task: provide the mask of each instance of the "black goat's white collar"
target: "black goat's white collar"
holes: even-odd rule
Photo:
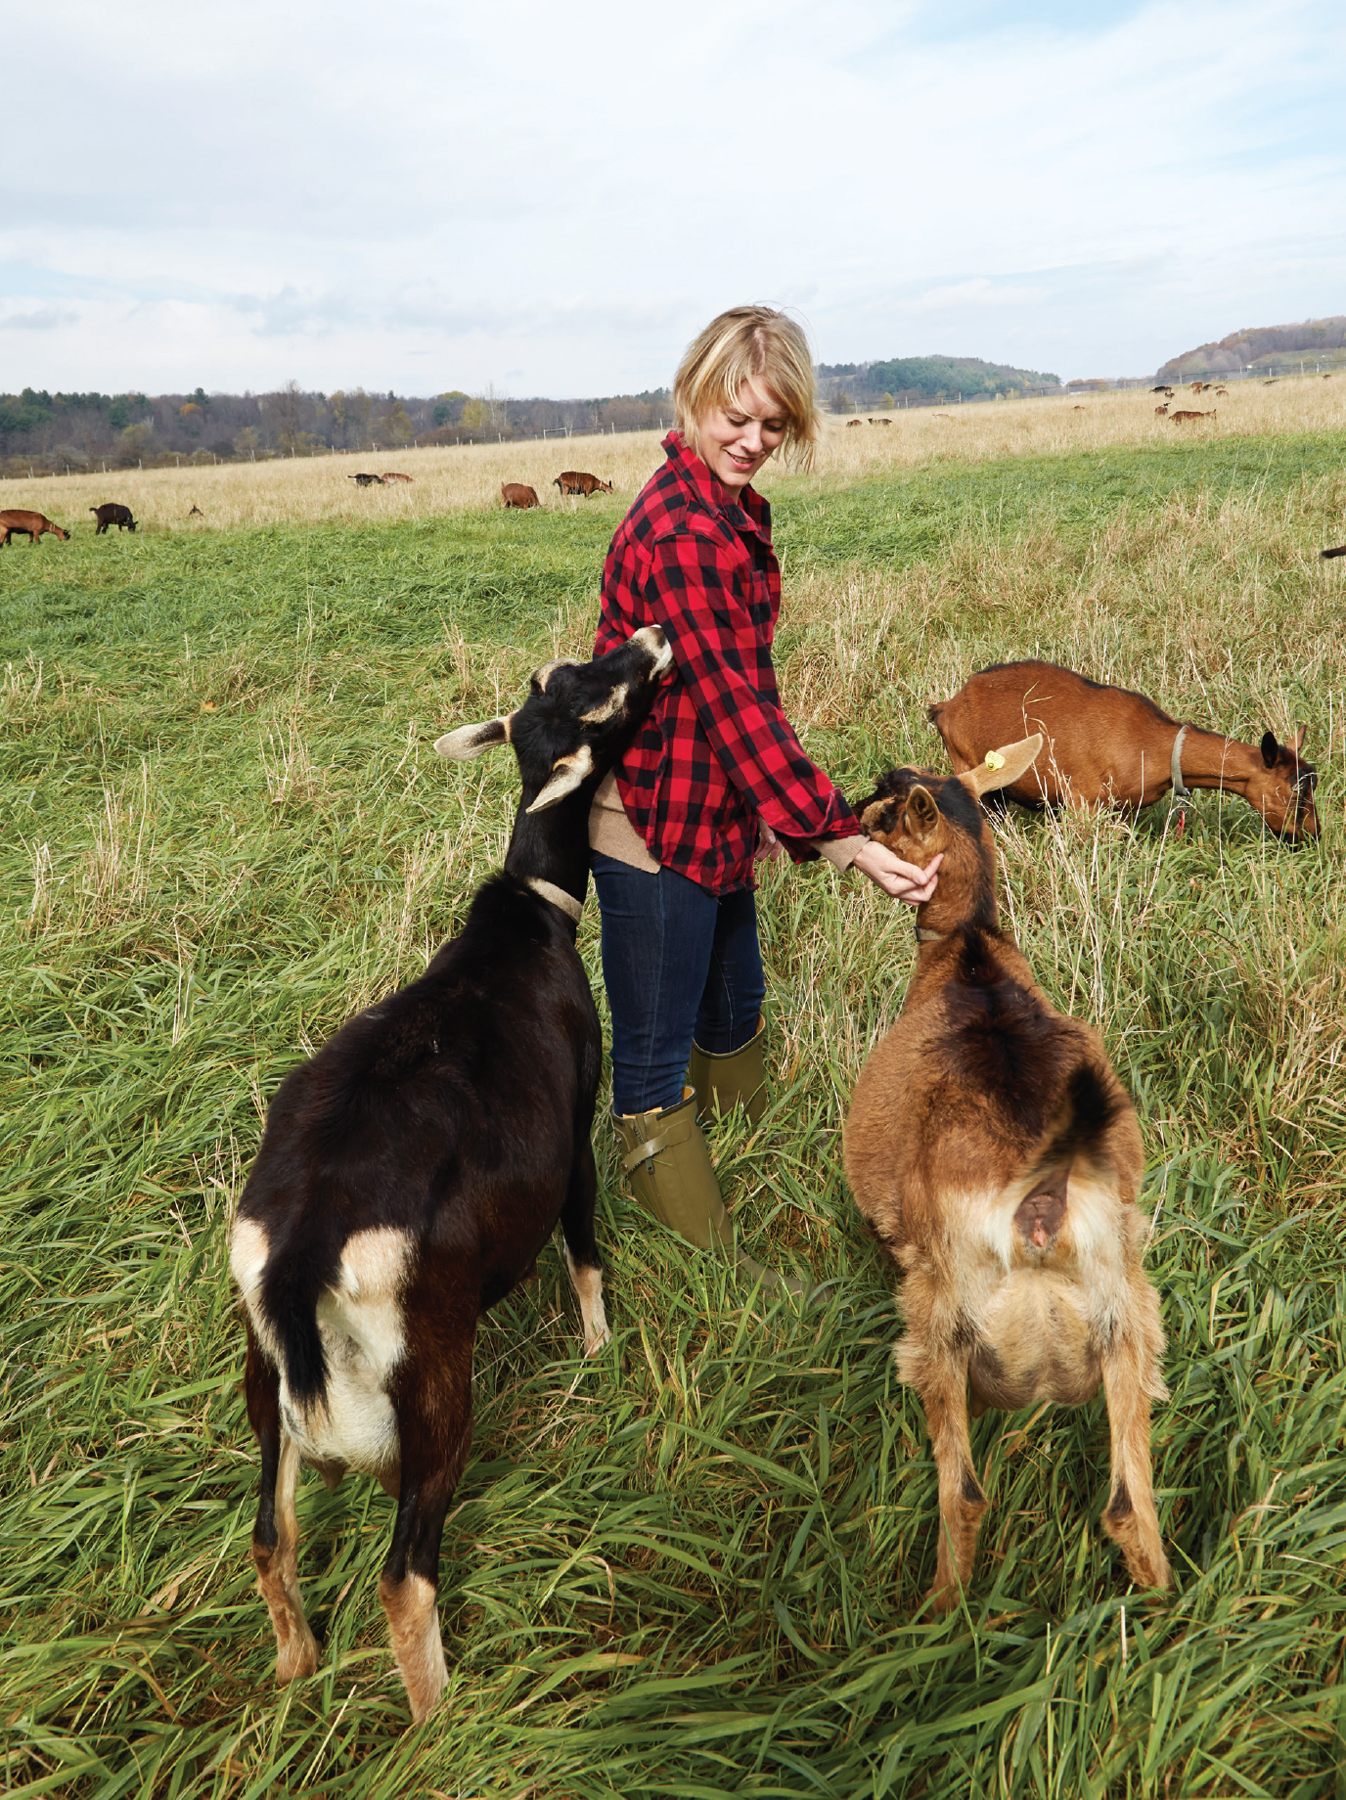
[[[582,915],[582,904],[566,891],[551,883],[540,878],[526,878],[525,885],[540,896],[557,907],[578,925]]]

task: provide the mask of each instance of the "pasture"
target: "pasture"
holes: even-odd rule
[[[281,1692],[248,1551],[257,1472],[239,1390],[243,1332],[225,1261],[225,1228],[281,1074],[355,1009],[418,972],[503,851],[512,816],[512,758],[448,767],[430,749],[441,730],[513,705],[547,656],[589,653],[605,544],[658,451],[653,435],[0,484],[0,506],[39,506],[77,534],[0,556],[5,1170],[0,1268],[5,1398],[0,1766],[12,1794],[212,1796],[719,1796],[1340,1796],[1346,1793],[1346,1270],[1341,1247],[1346,1149],[1345,568],[1316,554],[1346,538],[1346,379],[1233,391],[1214,426],[1173,427],[1143,394],[896,415],[889,430],[832,423],[815,473],[768,477],[786,583],[777,659],[787,709],[817,760],[854,796],[888,765],[941,756],[924,708],[988,662],[1037,654],[1145,691],[1174,714],[1251,738],[1308,724],[1324,837],[1296,853],[1265,837],[1242,801],[1200,796],[1179,816],[1011,818],[1000,833],[1003,912],[1053,1002],[1094,1019],[1142,1117],[1172,1400],[1155,1408],[1155,1488],[1177,1590],[1165,1604],[1128,1596],[1122,1562],[1100,1531],[1108,1436],[1101,1398],[1080,1410],[981,1418],[972,1440],[991,1505],[966,1603],[943,1621],[913,1615],[935,1566],[936,1476],[915,1400],[895,1383],[893,1293],[841,1179],[838,1130],[859,1065],[900,1004],[912,956],[911,915],[825,865],[768,870],[761,898],[776,1090],[763,1128],[719,1127],[715,1154],[745,1240],[792,1272],[837,1280],[823,1309],[764,1301],[640,1216],[622,1195],[606,1130],[596,1132],[611,1347],[589,1363],[557,1248],[478,1338],[474,1456],[446,1528],[440,1595],[451,1680],[443,1709],[412,1732],[375,1591],[393,1506],[372,1483],[300,1484],[301,1576],[325,1652],[318,1676]],[[616,480],[616,495],[561,503],[547,483],[566,465]],[[127,502],[143,529],[95,540],[87,505]],[[414,485],[356,493],[353,468],[407,468]],[[504,514],[498,484],[535,484],[543,509]],[[603,1010],[593,900],[579,938]]]

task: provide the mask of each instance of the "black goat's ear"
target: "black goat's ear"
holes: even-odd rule
[[[462,761],[473,759],[491,747],[510,741],[512,714],[482,723],[459,727],[438,739],[434,746],[437,753],[446,759]]]
[[[588,743],[582,745],[574,752],[560,757],[554,764],[549,779],[526,810],[530,814],[548,809],[576,790],[594,771],[594,758]]]
[[[1275,766],[1279,751],[1277,741],[1273,732],[1268,730],[1262,738],[1260,747],[1263,760],[1266,767],[1271,768]]]

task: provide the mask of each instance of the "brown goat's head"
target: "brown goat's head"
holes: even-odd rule
[[[989,926],[996,924],[995,868],[990,837],[978,800],[985,794],[1013,784],[1032,764],[1043,746],[1041,733],[988,754],[982,765],[956,776],[941,776],[925,770],[898,768],[881,777],[875,791],[854,808],[867,834],[905,860],[924,867],[936,854],[944,854],[936,894],[923,910],[952,925],[960,922]]]
[[[1315,796],[1317,773],[1313,765],[1299,756],[1307,734],[1302,725],[1286,745],[1279,744],[1270,729],[1264,734],[1260,746],[1262,768],[1255,767],[1248,780],[1246,799],[1261,814],[1267,827],[1292,843],[1319,837],[1321,829],[1316,811]]]

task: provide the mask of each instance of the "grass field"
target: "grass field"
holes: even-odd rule
[[[5,1393],[0,1760],[7,1792],[80,1796],[721,1796],[1345,1796],[1346,1271],[1341,1248],[1346,1147],[1345,571],[1316,552],[1346,539],[1346,381],[1241,390],[1193,437],[1157,420],[1144,396],[975,408],[830,435],[815,475],[769,477],[787,585],[777,658],[788,709],[817,758],[853,795],[891,762],[939,758],[924,708],[986,662],[1037,652],[1146,691],[1178,715],[1252,736],[1308,724],[1324,839],[1296,854],[1263,836],[1243,803],[1204,797],[1176,820],[1014,819],[1000,834],[1005,912],[1050,996],[1098,1022],[1142,1113],[1172,1399],[1155,1414],[1156,1487],[1178,1591],[1162,1605],[1128,1595],[1122,1563],[1098,1528],[1108,1465],[1103,1403],[973,1427],[991,1508],[966,1605],[945,1622],[912,1617],[935,1562],[935,1475],[916,1402],[894,1382],[892,1294],[840,1178],[838,1130],[857,1068],[900,1004],[912,952],[910,916],[824,866],[768,872],[761,898],[777,1084],[758,1135],[722,1126],[716,1154],[745,1238],[784,1267],[838,1279],[824,1311],[768,1304],[632,1211],[598,1132],[611,1349],[587,1364],[559,1255],[490,1317],[478,1339],[476,1451],[445,1534],[440,1601],[452,1674],[444,1710],[411,1732],[375,1589],[393,1507],[371,1483],[301,1486],[305,1594],[326,1646],[319,1675],[282,1692],[248,1554],[257,1464],[238,1389],[242,1331],[226,1270],[225,1229],[280,1075],[354,1009],[418,972],[504,849],[512,810],[512,759],[446,767],[429,747],[445,727],[512,704],[547,655],[588,650],[606,539],[657,453],[653,438],[616,439],[610,464],[572,445],[421,452],[412,489],[360,495],[322,462],[3,486],[0,505],[130,500],[147,529],[0,555],[5,1171],[0,1267]],[[619,494],[520,516],[492,507],[499,479],[549,480],[553,462],[618,475]],[[579,942],[597,984],[597,920],[590,905]]]

